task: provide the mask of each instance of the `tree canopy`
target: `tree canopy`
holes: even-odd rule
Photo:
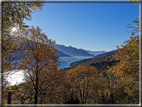
[[[11,65],[13,60],[21,53],[17,53],[17,55],[15,51],[18,47],[18,44],[17,46],[16,41],[18,41],[18,38],[13,34],[12,33],[12,28],[17,27],[18,31],[23,29],[27,27],[27,26],[23,21],[25,20],[30,20],[32,17],[32,13],[34,12],[41,11],[43,6],[44,6],[44,3],[36,2],[38,3],[22,2],[2,2],[2,35],[3,39],[2,46],[3,66],[3,71],[7,71],[13,68]]]
[[[31,28],[27,28],[23,31],[23,35],[20,40],[20,50],[21,48],[24,52],[25,50],[25,57],[21,59],[20,63],[19,61],[19,66],[16,68],[24,70],[25,77],[25,81],[27,82],[24,87],[28,88],[28,91],[30,91],[29,95],[33,96],[34,102],[34,104],[40,103],[38,97],[43,95],[45,97],[44,93],[48,90],[46,89],[50,89],[50,87],[54,87],[56,85],[54,84],[58,82],[58,73],[59,75],[58,68],[58,58],[56,55],[57,51],[55,48],[55,41],[51,41],[53,40],[47,38],[47,36],[43,33],[42,33],[40,28],[38,27],[34,28],[33,25]],[[27,91],[26,89],[25,91]],[[42,100],[41,98],[40,100]]]

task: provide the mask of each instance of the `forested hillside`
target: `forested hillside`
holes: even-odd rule
[[[87,63],[96,62],[103,60],[105,60],[106,58],[106,60],[111,58],[114,56],[112,55],[116,55],[114,54],[118,51],[116,50],[108,52],[105,52],[107,53],[97,55],[91,58],[78,61],[74,62],[70,64],[71,68],[77,67],[79,65],[86,65]]]

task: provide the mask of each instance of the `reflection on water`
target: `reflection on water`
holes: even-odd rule
[[[62,64],[58,67],[61,69],[62,68],[66,68],[70,67],[70,63],[84,59],[91,58],[93,56],[85,56],[83,57],[59,57],[59,61],[62,62],[59,64]]]

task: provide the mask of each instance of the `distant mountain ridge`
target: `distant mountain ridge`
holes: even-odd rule
[[[88,56],[92,56],[93,58],[95,52],[95,56],[97,54],[99,54],[103,52],[105,51],[87,51],[83,49],[79,49],[75,47],[70,46],[68,47],[64,45],[55,44],[55,49],[56,49],[59,51],[55,54],[59,57],[77,57]],[[20,43],[21,45],[23,44],[21,43]],[[32,44],[32,41],[31,42]],[[21,55],[20,56],[21,58]]]
[[[93,54],[89,54],[86,50],[81,49],[77,49],[77,48],[71,46],[67,47],[63,45],[55,44],[55,49],[60,50],[58,51],[62,52],[67,55],[72,56],[93,56],[91,57],[95,56]]]
[[[97,54],[102,55],[99,53],[103,53],[106,51],[87,51],[83,49],[78,49],[74,47],[70,46],[68,47],[63,45],[55,44],[55,49],[56,49],[59,51],[55,54],[59,57],[66,57],[70,58],[68,57],[72,58],[77,57],[77,58],[81,57],[85,57],[83,58],[88,57],[93,57],[91,58],[96,57],[94,55],[95,53],[96,56],[99,56],[97,55],[96,54]],[[20,59],[25,57],[25,53],[26,53],[24,50],[13,62],[16,64],[18,64],[18,61],[20,61]],[[75,66],[79,64],[80,64],[80,60],[78,64],[78,60],[76,65],[76,62],[72,63],[71,64],[71,65],[73,68],[75,64]],[[23,50],[17,50],[17,52],[19,52]],[[93,53],[93,54],[89,54],[92,53]],[[88,58],[87,61],[88,63]]]
[[[93,54],[95,56],[96,55],[105,53],[105,51],[92,51],[88,50],[86,51],[90,54]]]

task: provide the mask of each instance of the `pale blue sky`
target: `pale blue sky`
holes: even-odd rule
[[[88,50],[97,51],[109,51],[117,49],[116,46],[119,45],[119,46],[126,40],[128,40],[131,35],[127,31],[129,30],[124,27],[129,23],[130,23],[138,16],[139,12],[139,7],[134,4],[126,3],[46,3],[42,11],[35,13],[33,13],[32,18],[33,19],[29,21],[25,21],[27,25],[31,26],[32,25],[36,27],[36,26],[40,26],[42,30],[47,36],[49,38],[56,41],[57,44],[61,44],[67,46],[71,46]]]

